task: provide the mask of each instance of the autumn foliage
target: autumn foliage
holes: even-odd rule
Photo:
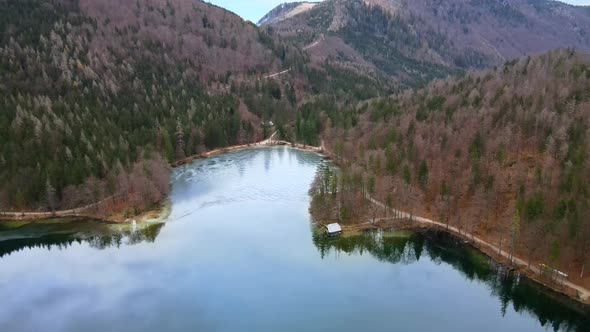
[[[383,202],[390,201],[394,207],[433,218],[486,238],[508,251],[512,250],[534,263],[545,262],[584,277],[583,269],[587,262],[590,243],[590,224],[587,216],[590,206],[590,164],[588,158],[590,154],[590,57],[570,50],[563,50],[512,61],[491,70],[433,82],[426,88],[368,102],[352,108],[345,106],[341,112],[355,112],[359,123],[350,127],[325,125],[322,129],[326,147],[344,167],[344,171],[361,178],[358,187],[367,190],[372,178],[376,178],[373,196]],[[329,123],[340,123],[332,114]]]

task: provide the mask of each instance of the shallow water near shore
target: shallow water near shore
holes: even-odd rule
[[[430,234],[373,232],[328,239],[313,227],[309,213],[309,189],[317,169],[325,161],[314,153],[277,147],[237,151],[203,160],[176,169],[172,177],[171,213],[166,223],[142,223],[135,227],[71,221],[0,228],[0,331],[387,331],[536,331],[553,330],[590,331],[590,316],[572,304],[554,299],[550,294],[526,278],[511,275],[472,249],[457,244],[451,239]]]

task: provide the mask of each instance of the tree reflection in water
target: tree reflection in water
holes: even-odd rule
[[[29,224],[14,230],[0,230],[0,258],[21,250],[40,248],[50,250],[56,249],[63,250],[75,244],[87,243],[91,247],[101,250],[112,247],[120,247],[124,245],[133,245],[144,242],[154,242],[165,223],[140,224],[133,231],[130,225],[112,225],[96,221],[88,221],[66,221],[51,223]]]
[[[313,241],[323,259],[332,252],[363,255],[368,253],[380,261],[395,264],[412,264],[425,257],[437,264],[448,264],[461,273],[465,278],[486,284],[492,294],[500,300],[502,315],[511,304],[516,312],[527,312],[538,319],[542,326],[557,331],[590,331],[590,312],[576,303],[544,289],[526,276],[509,272],[486,256],[442,233],[427,232],[423,234],[413,233],[401,233],[377,231],[372,231],[355,235],[345,236],[338,238],[329,238],[318,232],[314,232]]]

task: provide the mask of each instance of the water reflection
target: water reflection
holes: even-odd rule
[[[265,149],[264,152],[264,167],[266,172],[268,173],[270,169],[271,165],[272,151],[269,149]]]
[[[130,226],[87,222],[42,224],[21,227],[17,223],[0,225],[0,287],[0,331],[20,332],[181,331],[333,331],[346,332],[369,331],[454,331],[537,331],[545,329],[588,330],[587,317],[570,306],[560,304],[527,280],[504,274],[496,267],[467,249],[442,239],[407,234],[371,233],[331,240],[310,232],[309,188],[317,171],[324,161],[315,154],[281,147],[238,151],[196,162],[174,170],[170,217],[166,224],[139,224],[135,233]]]
[[[483,283],[489,288],[491,295],[499,299],[502,316],[506,315],[507,308],[511,305],[516,313],[526,312],[535,317],[543,327],[557,331],[590,331],[590,314],[587,309],[575,303],[556,294],[551,294],[534,282],[524,276],[506,271],[502,266],[496,264],[487,257],[443,234],[428,233],[422,234],[373,231],[339,238],[329,238],[318,232],[314,232],[313,241],[322,258],[334,253],[344,253],[350,255],[363,255],[367,253],[380,261],[395,264],[411,264],[420,260],[423,255],[437,264],[448,264],[461,273],[466,279]]]
[[[96,221],[82,220],[72,220],[70,221],[59,221],[24,225],[15,229],[0,229],[0,258],[25,249],[43,248],[47,250],[65,250],[75,244],[87,243],[90,247],[101,250],[111,247],[119,248],[125,245],[133,245],[145,242],[154,242],[165,224],[161,223],[148,223],[140,224],[133,230],[130,225],[113,225]]]
[[[237,151],[203,160],[199,160],[192,164],[175,170],[173,177],[174,186],[172,194],[173,208],[171,219],[176,220],[191,216],[206,208],[242,202],[251,202],[252,206],[269,202],[307,202],[309,185],[314,178],[309,179],[309,174],[315,175],[315,169],[322,158],[316,154],[304,151],[296,151],[286,147],[274,147],[272,148],[254,148]]]

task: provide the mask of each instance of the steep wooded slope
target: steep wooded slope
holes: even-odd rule
[[[258,139],[260,135],[259,120],[240,101],[240,96],[247,95],[251,105],[267,100],[283,102],[284,85],[259,78],[288,66],[300,55],[253,25],[226,11],[202,2],[186,0],[160,1],[108,1],[0,0],[0,204],[7,208],[76,206],[118,191],[116,177],[120,174],[133,171],[136,161],[161,155],[169,161],[207,149]],[[111,179],[109,183],[96,184],[96,179]],[[152,187],[145,190],[159,191]]]

